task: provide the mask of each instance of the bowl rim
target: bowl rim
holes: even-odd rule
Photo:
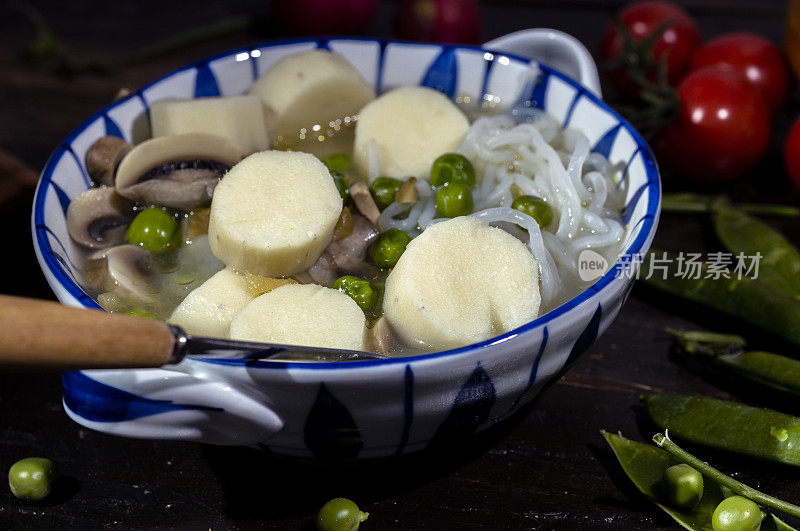
[[[34,246],[40,267],[85,308],[105,310],[74,281],[54,256],[50,242],[46,235],[49,230],[44,222],[46,191],[51,184],[56,165],[67,152],[71,154],[81,166],[70,146],[71,142],[99,119],[106,117],[109,111],[135,98],[147,105],[142,92],[181,72],[204,67],[216,60],[255,50],[293,44],[314,43],[319,48],[327,49],[327,43],[332,40],[374,42],[384,48],[391,43],[416,46],[438,46],[443,49],[456,50],[460,49],[498,53],[526,64],[535,63],[550,76],[555,76],[576,90],[574,101],[583,96],[613,116],[632,137],[636,145],[630,160],[638,154],[642,154],[647,180],[639,189],[648,192],[648,204],[636,237],[627,248],[619,253],[618,258],[605,274],[584,290],[545,314],[510,331],[480,342],[452,349],[418,355],[369,360],[332,362],[266,361],[225,358],[212,359],[193,357],[187,359],[211,364],[249,368],[339,370],[413,363],[482,350],[519,337],[543,326],[589,300],[610,284],[624,264],[622,257],[639,255],[654,234],[659,217],[661,194],[660,174],[653,152],[641,135],[631,124],[599,97],[579,82],[548,65],[510,53],[498,52],[482,46],[409,41],[353,36],[332,36],[273,40],[232,49],[205,57],[171,71],[93,113],[70,132],[52,153],[41,172],[34,195],[31,225]]]

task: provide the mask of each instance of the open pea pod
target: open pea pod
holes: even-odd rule
[[[681,510],[670,507],[661,502],[659,489],[665,469],[681,462],[667,452],[652,445],[629,440],[622,436],[600,431],[613,451],[625,473],[639,491],[675,520],[680,526],[692,531],[712,531],[712,516],[715,508],[726,496],[719,485],[707,479],[704,483],[703,495],[697,506],[691,510]],[[795,529],[769,513],[762,523],[761,530],[768,531],[774,530],[787,531]]]
[[[754,279],[744,276],[740,279],[735,276],[711,278],[706,263],[700,268],[699,278],[683,274],[680,270],[679,262],[675,254],[658,251],[649,251],[642,266],[645,283],[659,290],[690,301],[704,305],[720,312],[740,319],[774,334],[796,345],[800,345],[800,300],[794,298],[785,292]]]
[[[754,256],[760,252],[761,258],[759,266],[758,281],[783,292],[797,300],[800,300],[800,251],[779,232],[744,212],[732,206],[726,200],[717,200],[712,203],[712,217],[716,234],[728,250],[735,254],[741,253],[746,256]]]

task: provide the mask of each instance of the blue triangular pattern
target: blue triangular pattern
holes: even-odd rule
[[[516,408],[525,395],[533,386],[535,384],[539,366],[548,342],[549,336],[548,328],[545,326],[543,329],[541,343],[537,354],[534,360],[530,373],[528,382],[525,388],[512,403],[511,410],[512,412]]]
[[[539,77],[536,84],[533,89],[531,96],[531,105],[542,110],[546,110],[545,99],[550,73],[545,70],[541,70]]]
[[[117,125],[108,115],[104,114],[103,116],[106,133],[107,136],[113,136],[125,139],[122,133],[120,129]]]
[[[602,315],[602,307],[599,303],[596,311],[572,348],[568,358],[565,364],[565,368],[570,366],[573,362],[595,342],[599,333],[599,327]]]
[[[146,398],[116,388],[93,379],[80,372],[72,371],[62,372],[63,399],[66,405],[73,413],[85,419],[96,422],[121,422],[170,411],[183,410],[225,411],[221,408],[186,404],[177,404],[167,400],[155,400]]]
[[[71,200],[64,190],[55,183],[51,181],[51,184],[55,192],[60,204],[61,208],[65,215]]]
[[[490,378],[479,362],[456,396],[451,411],[439,427],[430,442],[428,447],[445,447],[453,441],[460,441],[474,433],[488,418],[496,399],[495,386]]]
[[[570,123],[575,109],[584,91],[581,90],[576,92],[571,102],[564,119],[563,126],[564,128],[568,127]]]
[[[422,80],[421,85],[429,87],[444,93],[451,98],[455,97],[457,77],[457,61],[453,48],[447,47],[443,47],[440,53],[430,66]]]
[[[330,393],[324,383],[320,383],[318,393],[315,401],[307,416],[304,429],[304,441],[306,445],[317,459],[328,460],[352,459],[357,457],[363,446],[360,431],[346,407]]]
[[[600,138],[592,149],[592,151],[601,155],[608,159],[612,148],[620,129],[622,126],[621,122],[610,129]]]
[[[491,74],[495,64],[494,55],[495,54],[491,54],[492,59],[487,61],[488,63],[484,72],[481,89],[481,101],[486,101],[486,96],[490,94],[488,94],[488,87]]]
[[[329,43],[329,39],[319,39],[316,44],[318,49],[321,49],[330,51]]]
[[[196,72],[194,97],[200,97],[219,96],[220,94],[216,79],[212,72],[208,63],[204,63],[196,66]]]
[[[645,192],[649,185],[648,183],[645,183],[634,193],[630,200],[626,205],[624,214],[623,215],[623,220],[625,224],[629,223],[635,209],[635,208],[644,192]]]
[[[398,455],[402,454],[408,441],[410,433],[410,428],[413,421],[414,410],[413,393],[414,374],[410,365],[406,365],[404,376],[404,418],[400,444],[398,446],[396,453]]]
[[[65,255],[71,267],[76,270],[78,269],[76,265],[69,260],[69,256],[66,249],[64,245],[60,240],[55,234],[54,232],[50,230],[47,226],[41,225],[37,225],[36,228],[39,231],[43,231],[49,234],[52,239],[57,243],[61,250]]]
[[[629,169],[634,159],[640,151],[642,147],[637,147],[631,155],[626,163],[625,168],[619,181],[614,188],[619,189],[625,181],[627,181],[629,174]]]
[[[383,76],[383,69],[384,65],[387,42],[385,41],[380,41],[379,47],[377,70],[374,89],[376,93],[380,94],[382,90]]]
[[[79,158],[73,149],[71,145],[64,143],[60,144],[72,157],[80,170],[85,182],[88,188],[92,186],[92,182],[90,178],[86,172]]]

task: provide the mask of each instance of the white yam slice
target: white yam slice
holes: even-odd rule
[[[538,313],[540,302],[538,262],[523,243],[501,229],[489,226],[473,218],[459,217],[430,226],[410,243],[387,279],[384,301],[384,315],[395,332],[407,344],[432,349],[454,348],[485,340],[513,329],[534,319]]]
[[[289,279],[266,278],[246,273],[239,273],[229,267],[219,271],[191,292],[187,296],[174,311],[168,322],[180,326],[190,334],[214,337],[227,337],[230,324],[233,317],[255,298],[276,288],[296,281]]]
[[[357,166],[373,180],[376,176],[369,171],[370,151],[374,149],[377,155],[379,175],[397,178],[412,176],[428,178],[433,161],[442,154],[454,151],[469,127],[468,119],[458,107],[444,95],[432,89],[423,87],[402,87],[387,92],[362,109],[356,124],[354,155]]]
[[[253,300],[232,320],[230,327],[230,337],[234,339],[308,346],[364,350],[366,324],[364,313],[350,297],[339,291],[312,284],[292,284],[277,288]]]
[[[218,97],[198,98],[190,100],[161,100],[153,103],[150,109],[151,128],[153,137],[159,137],[190,133],[206,133],[222,137],[239,147],[245,155],[268,149],[270,144],[261,101],[255,96],[234,96],[232,97]]]
[[[270,144],[262,106],[260,99],[254,96],[235,96],[233,97],[212,97],[187,100],[163,100],[153,103],[150,109],[151,124],[153,137],[157,137],[191,133],[205,133],[223,137],[240,148],[245,155],[268,149]]]
[[[263,74],[251,87],[250,93],[259,96],[266,106],[268,130],[273,140],[278,143],[285,139],[297,138],[304,127],[310,134],[318,124],[318,130],[326,131],[331,121],[356,115],[364,105],[374,99],[374,91],[363,79],[357,70],[342,56],[322,50],[315,50],[290,56],[279,61]]]
[[[240,270],[268,277],[286,277],[306,269],[316,261],[331,239],[343,205],[342,200],[327,167],[311,154],[297,152],[266,151],[251,155],[233,167],[218,184],[212,199],[209,222],[209,241],[212,252],[227,265]]]
[[[187,332],[191,334],[215,337],[226,337],[231,320],[240,311],[257,295],[248,288],[244,275],[239,274],[230,268],[225,268],[215,274],[187,295],[174,311],[168,322],[180,326]]]

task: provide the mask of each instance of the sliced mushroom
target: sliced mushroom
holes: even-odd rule
[[[397,343],[395,336],[388,322],[385,317],[381,316],[375,323],[372,328],[368,329],[367,338],[367,347],[369,351],[384,355],[391,355],[394,347]]]
[[[223,138],[208,134],[192,133],[150,139],[136,146],[124,157],[117,171],[116,186],[118,193],[132,200],[184,210],[208,205],[214,190],[221,177],[242,158],[243,154],[239,148]]]
[[[366,262],[367,251],[372,242],[378,237],[379,231],[370,221],[360,214],[355,213],[351,215],[352,228],[350,234],[329,244],[316,262],[306,270],[296,275],[295,278],[301,283],[314,283],[328,287],[332,286],[336,279],[343,275],[349,274],[369,278],[375,277],[378,271],[375,266]]]
[[[97,289],[104,289],[108,290],[121,289],[126,296],[143,303],[153,303],[156,299],[155,295],[160,291],[159,277],[152,255],[143,249],[133,245],[122,245],[96,252],[89,258],[86,272],[90,274],[88,281]]]
[[[367,184],[362,181],[358,181],[350,186],[350,192],[354,202],[358,210],[362,214],[371,222],[375,225],[377,225],[380,215],[380,211],[370,193]]]
[[[114,187],[115,174],[120,163],[125,156],[133,147],[133,145],[118,137],[114,136],[103,136],[93,143],[86,153],[85,159],[86,167],[90,177],[95,183]]]
[[[83,192],[70,203],[67,210],[66,219],[68,233],[74,241],[84,246],[95,249],[100,249],[117,245],[123,242],[126,230],[134,216],[133,203],[117,194],[113,188],[95,188]]]

